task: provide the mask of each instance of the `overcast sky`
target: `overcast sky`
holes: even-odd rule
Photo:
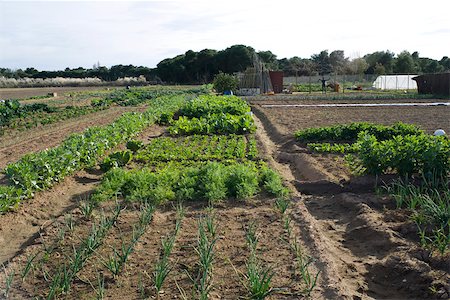
[[[298,56],[306,59],[323,50],[344,50],[346,55],[352,58],[376,51],[389,50],[397,54],[404,50],[419,52],[420,56],[440,59],[444,56],[450,56],[450,0],[409,1],[389,0],[366,1],[362,0],[301,0],[289,1],[280,0],[264,1],[227,0],[191,1],[76,1],[0,1],[0,67],[17,68],[35,67],[40,70],[53,70],[78,67],[91,68],[95,62],[108,67],[117,64],[129,64],[153,67],[164,58],[172,57],[190,50],[199,51],[206,48],[221,50],[235,44],[244,44],[259,50],[270,50],[280,58]]]

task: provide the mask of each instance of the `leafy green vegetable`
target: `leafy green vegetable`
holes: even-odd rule
[[[298,131],[295,133],[295,137],[302,142],[331,141],[356,141],[359,133],[364,131],[374,136],[380,140],[386,140],[398,135],[419,135],[425,133],[415,125],[401,123],[401,122],[396,123],[391,126],[387,126],[363,122],[357,122],[344,125],[339,125],[317,128],[310,128]]]

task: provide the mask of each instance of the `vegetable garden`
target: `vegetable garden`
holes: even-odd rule
[[[340,122],[326,126],[287,128],[289,113],[277,114],[234,96],[217,96],[205,93],[204,89],[152,89],[140,88],[101,93],[89,100],[89,109],[103,111],[115,107],[129,106],[139,108],[125,113],[108,124],[90,127],[80,133],[69,135],[56,147],[27,154],[6,166],[0,184],[0,234],[30,225],[14,238],[11,234],[0,236],[0,246],[19,244],[20,249],[7,255],[0,277],[1,296],[8,299],[324,299],[351,298],[369,299],[386,298],[448,298],[450,282],[450,208],[449,201],[450,143],[448,138],[431,136],[422,126],[399,122],[381,125],[371,122]],[[26,105],[8,101],[8,127],[15,121],[68,110],[63,102],[53,113],[50,105]],[[45,200],[66,201],[56,213],[45,215],[52,203]],[[301,124],[310,110],[295,115]]]
[[[184,94],[157,97],[147,104],[147,110],[142,113],[127,113],[108,126],[90,128],[83,133],[70,136],[59,147],[27,155],[4,169],[10,185],[1,185],[2,212],[19,210],[38,193],[48,193],[65,178],[82,169],[101,169],[104,173],[95,191],[80,201],[77,208],[61,217],[40,234],[41,246],[27,248],[13,273],[4,270],[7,281],[4,295],[8,297],[69,298],[93,298],[114,297],[117,290],[125,285],[127,293],[135,294],[137,298],[171,298],[175,297],[208,299],[224,293],[233,298],[245,294],[254,299],[280,296],[284,298],[306,296],[314,293],[320,273],[298,239],[298,233],[289,217],[290,190],[283,184],[283,178],[268,165],[259,152],[254,133],[256,128],[248,104],[236,97],[201,96],[197,97]],[[155,123],[166,128],[165,136],[139,141],[137,134]],[[163,215],[165,220],[162,235],[152,229]],[[273,231],[278,233],[283,244],[280,249],[277,241],[268,242]],[[269,264],[263,254],[276,257],[282,252],[285,257]],[[135,256],[140,257],[146,266],[136,265]],[[126,141],[126,150],[112,150]],[[289,263],[293,259],[299,263],[291,271]],[[174,251],[180,256],[186,256],[183,262],[174,257]],[[237,261],[232,251],[243,252]],[[238,231],[230,232],[228,226],[238,227]],[[153,241],[147,250],[145,239]],[[285,280],[293,276],[297,279],[289,283]],[[236,287],[225,291],[228,283]],[[263,213],[262,219],[254,217]],[[238,233],[237,241],[232,237]],[[284,207],[280,215],[279,207]],[[227,243],[232,247],[224,248]]]

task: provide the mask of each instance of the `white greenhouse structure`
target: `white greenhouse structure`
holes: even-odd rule
[[[417,89],[417,82],[411,79],[419,75],[382,75],[377,77],[373,84],[373,88],[384,90],[400,90]]]

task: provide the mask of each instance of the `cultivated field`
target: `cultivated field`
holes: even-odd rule
[[[297,99],[293,96],[248,98],[250,106],[237,97],[198,96],[206,90],[166,88],[162,91],[146,89],[83,92],[59,99],[25,100],[63,108],[78,99],[81,107],[103,107],[66,118],[53,117],[50,124],[19,125],[55,113],[15,109],[23,114],[4,120],[4,134],[0,139],[0,166],[5,174],[0,183],[0,259],[5,268],[0,274],[1,297],[13,299],[384,299],[450,299],[450,227],[448,179],[450,142],[426,135],[439,127],[450,133],[450,107],[310,107],[268,108],[266,104],[291,104],[421,102],[446,102],[432,99],[362,100]],[[418,148],[401,162],[379,160],[388,167],[374,170],[367,158],[378,147],[387,153],[394,137],[408,150],[409,136],[429,150]],[[399,196],[399,178],[409,178],[411,184],[422,188],[421,176],[431,170],[445,180],[436,182],[436,189],[417,191],[414,206],[408,191]],[[437,153],[430,170],[424,162],[404,170],[410,156],[418,161],[430,153]],[[388,126],[356,125],[327,129],[322,127],[363,121]],[[421,195],[428,194],[436,205],[431,215]],[[419,126],[394,125],[398,121]],[[392,149],[391,158],[399,155]]]

